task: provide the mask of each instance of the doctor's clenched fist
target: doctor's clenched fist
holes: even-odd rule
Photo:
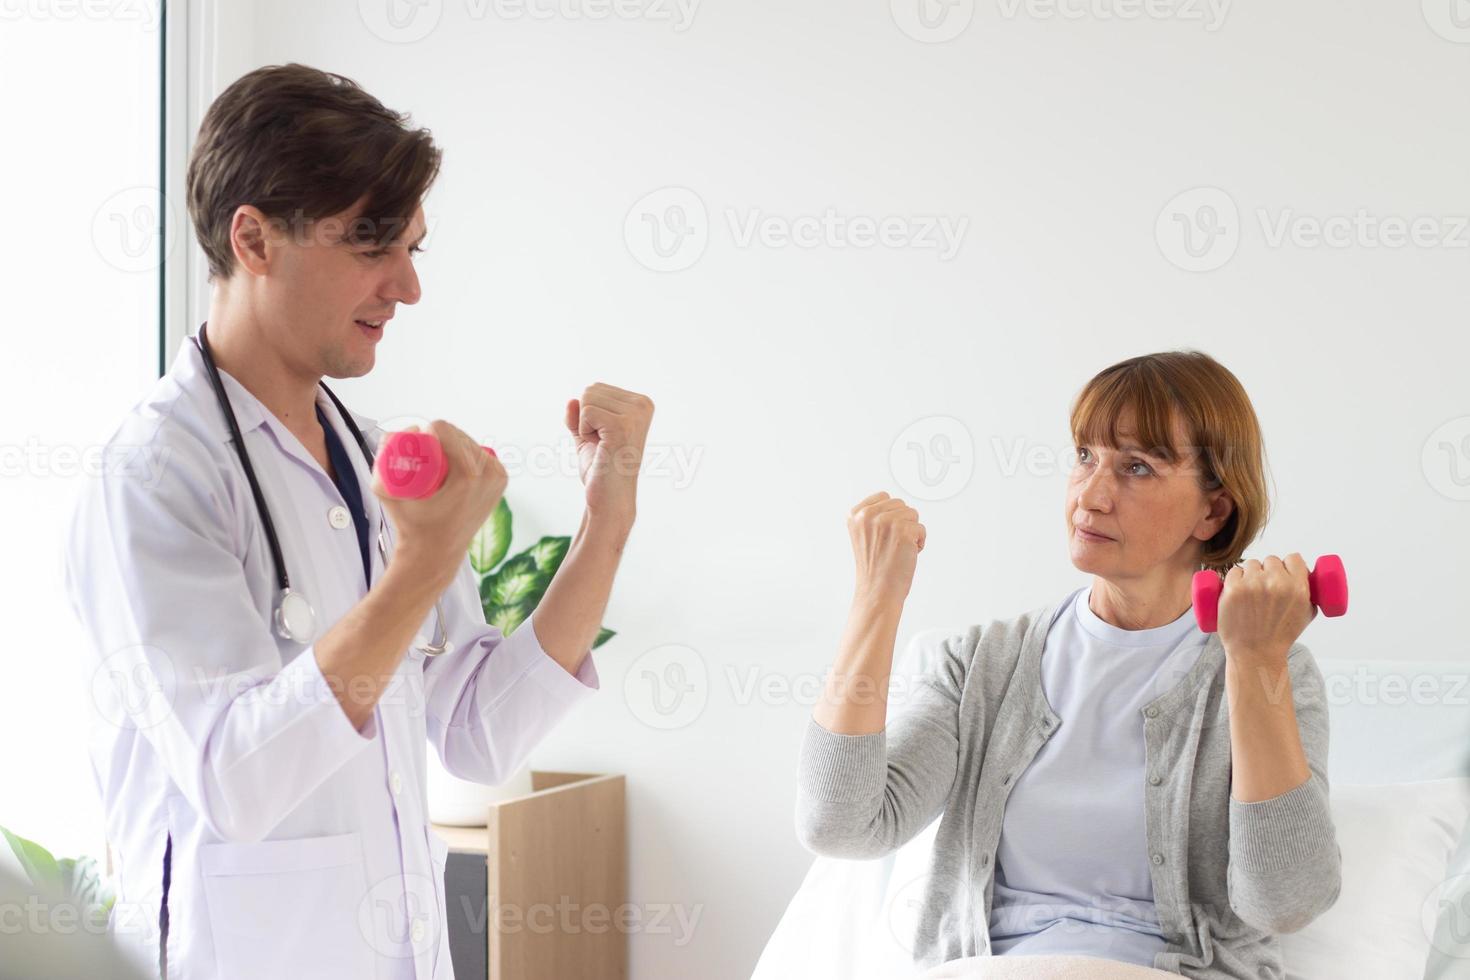
[[[647,396],[601,383],[595,383],[585,389],[581,399],[571,399],[567,404],[565,422],[575,441],[581,479],[585,488],[588,517],[600,520],[609,520],[631,526],[636,513],[636,483],[655,405]]]
[[[892,498],[885,492],[878,492],[864,499],[851,510],[847,523],[856,562],[856,592],[860,597],[905,600],[912,583],[918,554],[924,547],[926,530],[918,520],[918,512],[900,499]]]
[[[501,460],[487,452],[466,433],[444,420],[433,420],[428,431],[439,439],[444,452],[447,470],[443,483],[435,493],[421,499],[390,497],[375,471],[372,486],[399,535],[396,553],[410,564],[425,567],[446,581],[451,580],[464,560],[472,539],[498,505],[509,480]],[[419,431],[419,426],[410,426],[407,431]]]

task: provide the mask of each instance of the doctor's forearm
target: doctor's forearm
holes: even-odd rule
[[[570,673],[576,674],[598,634],[610,595],[613,580],[632,525],[632,520],[592,518],[584,512],[581,524],[564,560],[535,610],[532,619],[533,631],[543,650]]]
[[[315,644],[315,654],[320,669],[352,724],[360,730],[369,721],[383,692],[391,680],[405,651],[441,593],[450,586],[452,579],[437,578],[429,569],[440,566],[413,562],[401,551],[364,598],[351,609]]]

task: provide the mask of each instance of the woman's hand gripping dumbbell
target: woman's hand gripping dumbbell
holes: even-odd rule
[[[1310,603],[1328,617],[1338,617],[1345,614],[1348,604],[1348,589],[1344,566],[1338,554],[1321,555],[1308,577]],[[1192,598],[1197,621],[1201,630],[1207,633],[1215,632],[1218,624],[1219,603],[1225,583],[1217,572],[1206,569],[1195,573],[1192,583]]]

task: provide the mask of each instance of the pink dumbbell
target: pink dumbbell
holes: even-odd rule
[[[1310,602],[1327,617],[1338,617],[1345,614],[1348,604],[1348,588],[1344,566],[1338,555],[1328,554],[1320,557],[1309,574]],[[1197,621],[1203,632],[1214,633],[1218,624],[1218,602],[1223,589],[1223,580],[1217,572],[1206,569],[1195,573],[1192,582],[1192,598]]]
[[[404,431],[388,434],[384,439],[375,463],[375,472],[391,497],[419,499],[431,496],[442,486],[448,470],[446,458],[440,441],[432,433]],[[496,455],[492,448],[481,446],[490,456]]]

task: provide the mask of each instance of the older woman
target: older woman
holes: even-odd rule
[[[1071,407],[1071,431],[1078,447],[1064,506],[1070,559],[1092,582],[1056,603],[970,629],[927,651],[910,703],[887,728],[887,691],[897,627],[926,534],[915,510],[881,492],[859,502],[847,519],[858,571],[855,596],[837,657],[803,741],[799,771],[797,834],[809,850],[834,857],[872,858],[896,849],[942,814],[913,942],[916,963],[931,966],[968,957],[1058,954],[1094,957],[1207,980],[1284,978],[1277,934],[1299,929],[1334,904],[1340,888],[1340,854],[1328,805],[1328,727],[1321,672],[1298,637],[1315,615],[1302,556],[1239,561],[1266,521],[1262,442],[1255,413],[1237,377],[1206,354],[1176,351],[1131,358],[1091,378]],[[1191,578],[1200,567],[1226,572],[1216,634],[1203,634],[1191,614]]]

